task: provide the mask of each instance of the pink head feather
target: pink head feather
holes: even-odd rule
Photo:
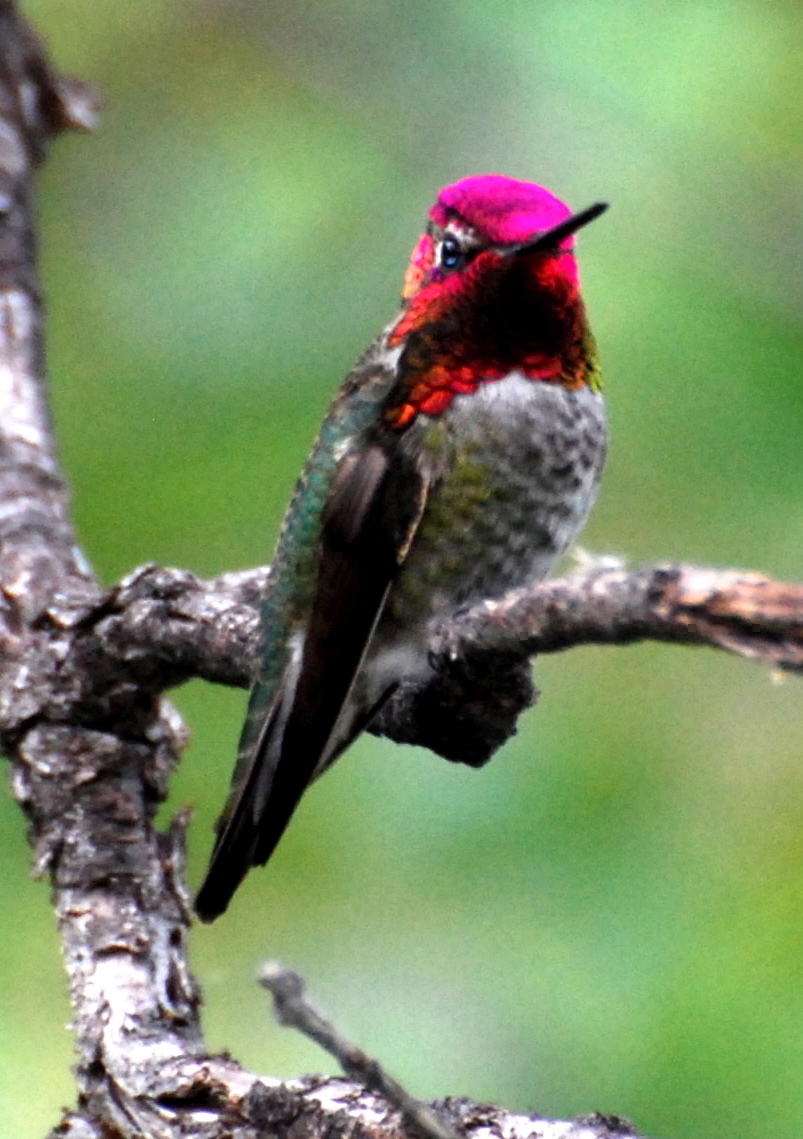
[[[468,177],[442,189],[428,216],[438,225],[444,225],[451,220],[460,220],[483,235],[493,244],[503,245],[527,242],[543,232],[561,223],[571,216],[571,209],[542,186],[497,174],[488,174]],[[574,234],[562,241],[560,248],[569,251],[574,245]]]

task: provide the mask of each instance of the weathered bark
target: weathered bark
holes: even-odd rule
[[[516,719],[530,701],[529,657],[586,644],[626,644],[648,639],[686,645],[718,647],[782,671],[803,672],[803,585],[778,582],[760,574],[676,564],[659,564],[630,569],[608,561],[468,609],[432,633],[433,682],[424,691],[402,689],[370,730],[402,742],[419,743],[442,752],[440,734],[453,745],[472,725],[474,748],[488,753],[514,731]],[[226,685],[248,686],[258,642],[257,605],[270,569],[230,573],[206,582],[187,571],[146,565],[103,595],[58,598],[41,614],[40,624],[60,640],[58,668],[41,694],[37,713],[53,720],[69,715],[111,723],[134,689],[154,696],[195,676]],[[4,709],[4,723],[14,728],[31,716],[28,707]],[[520,696],[505,702],[501,686],[503,681],[520,683]]]
[[[42,316],[31,211],[31,175],[49,139],[63,128],[90,126],[94,103],[87,87],[55,76],[40,45],[10,0],[0,0],[0,739],[12,766],[14,795],[28,816],[37,869],[50,875],[71,990],[77,1050],[78,1105],[53,1134],[81,1137],[270,1135],[405,1135],[402,1117],[372,1094],[346,1081],[320,1078],[281,1082],[249,1074],[227,1057],[208,1056],[200,1031],[198,990],[187,963],[185,944],[190,915],[183,874],[183,817],[164,834],[153,828],[154,815],[184,740],[184,730],[162,692],[194,675],[223,684],[246,685],[256,642],[256,604],[267,570],[230,574],[205,584],[186,571],[145,567],[109,591],[102,591],[76,549],[64,481],[57,461],[45,389]],[[785,670],[803,669],[803,588],[744,573],[662,565],[632,571],[601,566],[471,610],[432,634],[434,681],[426,690],[398,692],[375,730],[478,763],[514,729],[517,714],[531,699],[528,656],[585,643],[619,643],[645,638],[719,646]],[[591,1139],[626,1131],[622,1121],[597,1117],[551,1124],[459,1100],[445,1100],[436,1109],[460,1131],[515,1137]]]

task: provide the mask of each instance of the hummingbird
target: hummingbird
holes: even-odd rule
[[[228,801],[219,822],[209,869],[196,899],[196,912],[206,922],[222,914],[250,868],[268,861],[305,790],[364,730],[401,683],[435,675],[427,648],[431,631],[458,609],[542,580],[579,532],[596,496],[608,439],[596,351],[581,297],[574,234],[608,208],[599,202],[576,214],[541,186],[496,174],[467,177],[441,190],[411,256],[403,284],[401,310],[364,353],[341,387],[328,412],[285,514],[261,611],[261,650]]]

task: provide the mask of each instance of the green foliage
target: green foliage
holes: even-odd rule
[[[795,3],[436,2],[432,4],[181,0],[29,0],[27,7],[63,67],[99,83],[108,104],[99,134],[58,142],[42,180],[43,265],[49,304],[54,408],[82,542],[106,582],[148,559],[211,573],[267,561],[285,502],[330,395],[357,354],[394,311],[406,257],[436,188],[467,173],[498,171],[543,182],[577,208],[604,197],[614,208],[580,238],[586,292],[603,359],[613,436],[609,469],[585,545],[637,559],[681,558],[799,577],[803,558],[801,259],[799,215],[799,9]],[[647,1134],[722,1139],[749,1129],[792,1139],[803,1108],[803,779],[799,682],[777,686],[758,668],[708,652],[650,647],[578,651],[538,664],[542,701],[507,748],[481,773],[455,768],[428,755],[366,738],[307,798],[268,871],[253,873],[226,919],[194,933],[193,957],[206,988],[208,1037],[258,1070],[287,1075],[331,1066],[312,1046],[272,1024],[252,978],[259,960],[276,955],[301,971],[337,1021],[422,1096],[461,1092],[559,1116],[597,1108],[631,1115]],[[8,799],[0,805],[3,851],[0,1094],[9,1135],[40,1136],[71,1096],[68,1012],[46,887],[29,885],[22,819]],[[197,883],[232,764],[244,696],[196,684],[175,695],[196,739],[176,779],[170,806],[196,804],[190,867]]]

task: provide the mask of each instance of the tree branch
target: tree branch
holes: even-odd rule
[[[96,101],[89,87],[56,76],[39,42],[10,0],[0,0],[0,739],[12,765],[14,794],[28,816],[38,872],[50,874],[74,1010],[79,1103],[53,1135],[216,1139],[225,1135],[381,1136],[398,1139],[406,1135],[403,1118],[375,1095],[343,1080],[311,1079],[281,1082],[249,1074],[227,1057],[209,1056],[200,1033],[198,989],[187,964],[186,937],[190,917],[184,879],[184,816],[161,834],[152,823],[186,734],[177,715],[161,697],[164,690],[196,675],[224,684],[246,685],[257,642],[256,603],[268,571],[226,575],[206,584],[185,571],[146,567],[104,593],[77,551],[45,395],[42,313],[33,235],[31,177],[50,139],[63,128],[91,126]],[[710,643],[781,668],[800,669],[803,661],[803,590],[751,575],[666,566],[632,571],[599,569],[561,579],[462,614],[432,635],[433,681],[426,689],[399,691],[374,728],[398,739],[425,743],[452,757],[479,763],[514,729],[517,715],[532,698],[527,656],[584,643],[616,643],[649,637],[691,644]],[[461,1132],[507,1139],[597,1139],[627,1132],[621,1121],[596,1117],[565,1124],[512,1115],[462,1100],[444,1100],[436,1110]]]
[[[443,632],[440,653],[454,659],[487,651],[523,651],[531,654],[553,652],[585,644],[625,644],[647,640],[716,647],[779,669],[803,672],[803,585],[775,581],[765,575],[738,570],[723,570],[677,563],[649,565],[634,569],[604,566],[550,581],[530,590],[517,591],[500,601],[485,603],[461,615]]]
[[[468,608],[433,630],[429,648],[435,671],[426,689],[401,688],[372,730],[402,742],[420,743],[468,762],[476,752],[484,759],[515,729],[516,718],[531,700],[528,669],[522,667],[529,657],[590,644],[623,644],[646,640],[716,647],[779,670],[803,671],[803,585],[778,582],[759,574],[678,564],[657,564],[631,569],[603,564]],[[58,663],[35,706],[30,686],[24,703],[15,695],[2,720],[10,728],[20,729],[33,715],[51,720],[74,716],[111,722],[134,688],[155,695],[194,676],[229,685],[247,686],[258,646],[258,603],[269,569],[227,574],[206,583],[187,571],[146,565],[105,594],[92,598],[60,598],[40,617],[40,630],[59,642]],[[0,643],[13,637],[13,614],[0,614]],[[468,756],[454,743],[471,734]],[[25,659],[18,666],[27,677]],[[18,695],[23,679],[12,688]]]
[[[436,668],[464,658],[477,659],[486,654],[533,656],[591,644],[625,644],[647,640],[720,648],[771,667],[803,672],[803,584],[780,582],[758,573],[674,563],[649,564],[641,567],[612,566],[603,564],[469,607],[433,630],[429,648]],[[239,687],[248,685],[258,645],[258,603],[269,577],[269,568],[225,574],[206,583],[188,571],[147,566],[133,572],[93,606],[56,604],[48,609],[48,618],[73,636],[68,666],[85,673],[87,655],[102,653],[105,669],[159,691],[194,676]]]

